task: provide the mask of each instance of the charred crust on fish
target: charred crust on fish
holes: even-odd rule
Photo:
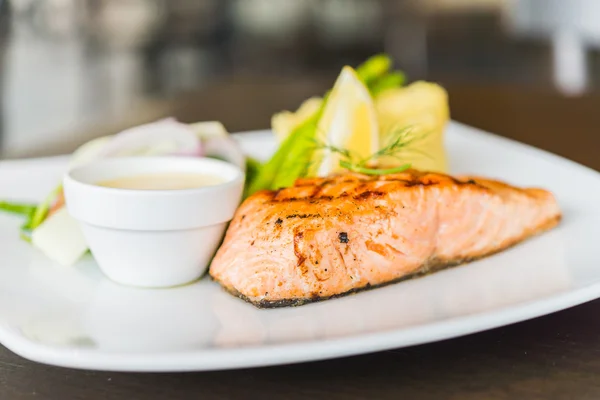
[[[346,244],[350,241],[349,240],[347,232],[340,232],[338,235],[339,242],[342,243]]]
[[[317,213],[315,214],[294,214],[288,215],[284,218],[288,219],[299,218],[299,219],[314,218],[320,218],[321,216],[321,215]]]
[[[372,198],[376,198],[385,196],[385,193],[384,193],[380,191],[375,191],[367,190],[363,192],[355,196],[354,195],[354,199],[359,200],[364,200]]]
[[[431,181],[424,181],[416,180],[413,180],[409,181],[405,181],[405,187],[409,188],[412,187],[417,186],[421,186],[426,187],[435,185],[439,184],[439,182]]]

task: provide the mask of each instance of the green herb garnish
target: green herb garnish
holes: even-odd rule
[[[340,166],[349,170],[350,171],[364,174],[369,175],[384,175],[398,173],[402,172],[410,168],[412,164],[405,164],[401,166],[395,168],[385,169],[380,169],[364,167],[350,163],[351,162],[340,160]]]
[[[339,165],[343,168],[353,172],[361,173],[369,175],[384,175],[402,172],[412,167],[411,164],[403,164],[397,167],[389,168],[374,168],[373,165],[377,165],[380,159],[386,157],[394,158],[401,162],[403,161],[402,154],[413,153],[426,154],[414,149],[407,149],[408,146],[424,138],[426,134],[414,136],[412,127],[406,127],[398,130],[396,134],[385,135],[389,138],[382,149],[365,158],[361,158],[345,149],[330,145],[316,142],[316,148],[323,150],[328,150],[333,153],[339,154],[341,158]]]

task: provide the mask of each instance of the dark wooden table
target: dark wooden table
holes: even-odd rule
[[[408,348],[349,358],[313,363],[233,371],[173,374],[143,374],[81,371],[41,365],[22,359],[0,346],[0,400],[41,399],[71,400],[82,399],[201,399],[258,398],[303,399],[307,398],[356,399],[593,399],[600,398],[600,306],[598,300],[564,311],[525,322],[451,340]],[[524,88],[447,84],[450,94],[453,117],[458,120],[544,148],[600,170],[600,95],[591,94],[576,98],[567,98],[550,91],[537,91]],[[301,99],[324,87],[322,83],[268,84],[246,83],[242,82],[212,85],[197,93],[191,93],[173,102],[170,109],[175,116],[188,121],[218,118],[232,130],[266,127],[273,110],[294,106]]]

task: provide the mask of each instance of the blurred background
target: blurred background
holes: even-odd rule
[[[563,102],[582,101],[580,108],[595,118],[598,102],[586,102],[594,94],[599,82],[600,0],[0,0],[0,156],[8,159],[66,152],[92,137],[112,133],[126,127],[171,115],[188,122],[218,118],[232,131],[269,127],[271,113],[284,109],[295,109],[304,98],[320,93],[331,85],[343,64],[356,65],[374,53],[388,52],[411,80],[426,79],[439,82],[449,89],[453,118],[509,135],[528,134],[524,115],[533,111],[561,111]],[[576,114],[565,116],[564,126],[551,128],[567,130]]]

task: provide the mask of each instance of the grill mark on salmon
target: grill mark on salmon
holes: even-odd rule
[[[301,269],[301,272],[304,276],[304,274],[309,271],[305,268],[304,267],[303,269],[306,258],[300,249],[301,247],[301,239],[302,241],[304,235],[303,232],[295,232],[294,235],[293,246],[294,244],[294,253],[297,259],[297,267]]]
[[[476,177],[457,177],[409,170],[402,173],[375,177],[352,173],[324,178],[299,179],[295,186],[277,191],[264,191],[254,194],[240,206],[210,267],[210,275],[231,293],[259,307],[275,307],[297,305],[341,296],[401,281],[472,261],[496,253],[556,226],[562,217],[552,193],[539,189],[520,189],[495,180]],[[275,230],[263,223],[267,221],[274,222]]]
[[[292,215],[288,215],[284,218],[288,219],[299,218],[299,219],[314,218],[319,218],[322,216],[319,214],[290,214]]]

